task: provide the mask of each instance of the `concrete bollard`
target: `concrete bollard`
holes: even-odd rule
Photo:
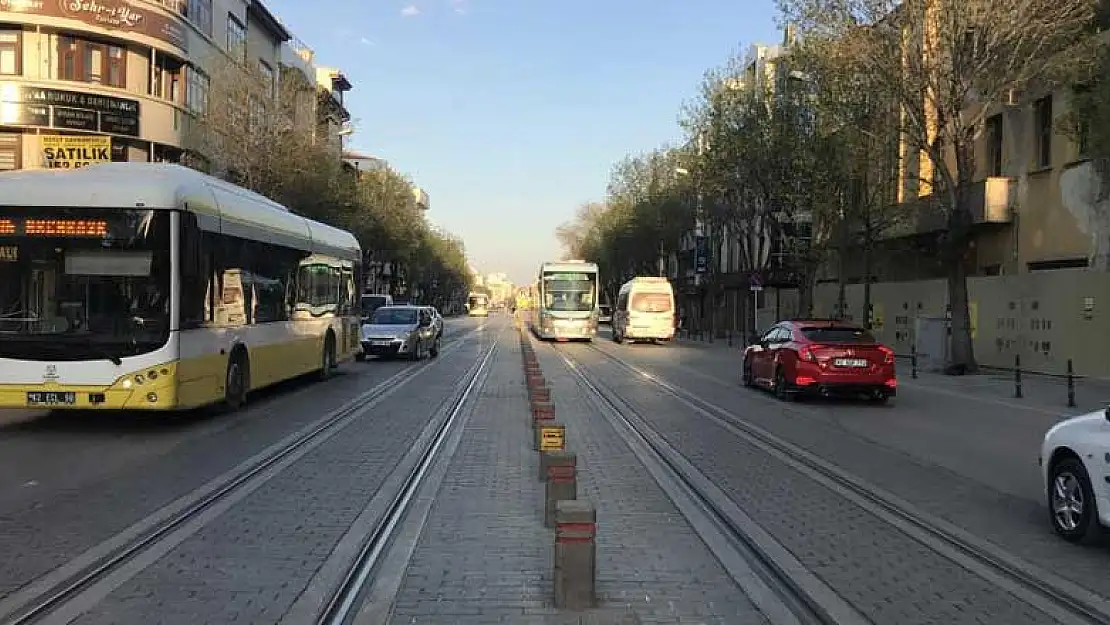
[[[547,478],[545,488],[545,508],[544,519],[545,527],[554,527],[556,503],[560,501],[575,500],[577,495],[576,468],[576,456],[573,452],[560,451],[548,453]]]
[[[581,610],[594,607],[596,599],[596,511],[588,500],[564,500],[556,502],[554,542],[554,606],[560,609]]]
[[[534,422],[543,422],[555,420],[555,410],[552,402],[548,401],[546,402],[535,402],[531,404],[531,408]]]
[[[533,450],[540,452],[549,451],[565,451],[565,427],[552,419],[551,420],[539,421],[533,421]],[[546,478],[545,469],[541,469],[541,480]]]

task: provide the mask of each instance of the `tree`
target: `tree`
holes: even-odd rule
[[[680,150],[665,148],[645,154],[627,157],[613,167],[605,201],[580,205],[573,221],[560,225],[555,234],[563,246],[566,257],[586,260],[597,263],[602,277],[602,289],[613,299],[622,282],[636,275],[653,275],[659,271],[659,259],[676,250],[680,235],[689,227],[689,184],[679,175],[685,156]]]
[[[931,210],[940,212],[946,224],[939,251],[946,268],[952,327],[948,369],[954,373],[977,370],[970,330],[967,283],[969,251],[973,233],[972,188],[976,172],[975,143],[986,114],[1013,89],[1042,86],[1061,72],[1065,49],[1070,63],[1090,53],[1082,45],[1095,11],[1095,0],[905,0],[896,6],[889,0],[778,0],[786,21],[797,25],[803,37],[834,44],[846,60],[871,77],[877,95],[897,106],[896,124],[903,143],[904,169],[915,172],[920,196],[929,198]]]
[[[1072,79],[1073,84],[1077,85],[1072,94],[1072,101],[1069,112],[1060,119],[1060,128],[1079,146],[1081,155],[1089,159],[1064,175],[1082,176],[1087,184],[1084,199],[1092,209],[1091,248],[1091,268],[1105,272],[1110,271],[1110,246],[1105,235],[1110,229],[1110,46],[1103,45],[1098,51],[1091,65],[1077,64]],[[1110,4],[1102,3],[1098,23],[1103,29],[1110,24]]]
[[[240,63],[220,53],[204,64],[210,78],[207,109],[187,121],[186,136],[187,163],[260,193],[302,215],[349,230],[357,237],[367,259],[384,259],[405,267],[410,288],[425,293],[438,306],[445,306],[450,296],[469,287],[470,276],[462,241],[429,226],[417,205],[410,180],[392,169],[357,173],[350,171],[317,133],[316,86],[295,69],[286,70],[277,83],[259,67]]]
[[[256,65],[240,63],[224,54],[213,54],[204,64],[210,78],[206,109],[187,121],[184,144],[193,165],[262,194],[305,215],[326,221],[340,218],[353,202],[352,180],[342,172],[342,162],[327,153],[326,146],[315,140],[314,106],[304,104],[315,96],[315,88],[296,70],[285,71],[278,82]]]

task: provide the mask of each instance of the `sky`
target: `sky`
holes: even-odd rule
[[[541,262],[562,257],[554,229],[571,219],[579,204],[603,198],[612,165],[628,154],[647,151],[682,138],[677,122],[682,106],[696,96],[703,74],[753,43],[778,43],[774,0],[401,0],[267,0],[266,4],[294,34],[316,52],[317,63],[340,68],[354,85],[345,97],[356,129],[348,148],[385,159],[430,194],[429,219],[463,239],[471,264],[482,273],[505,272],[515,284],[531,283]]]

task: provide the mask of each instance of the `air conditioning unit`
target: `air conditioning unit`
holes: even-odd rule
[[[1015,89],[1008,89],[1003,93],[1002,100],[1003,106],[1012,107],[1020,106],[1023,102],[1024,98],[1024,94],[1021,90]]]

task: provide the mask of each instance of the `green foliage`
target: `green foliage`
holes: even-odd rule
[[[689,206],[692,199],[687,156],[682,150],[664,148],[649,153],[626,158],[614,167],[605,202],[585,204],[579,208],[574,220],[559,227],[556,234],[564,248],[566,256],[598,263],[605,290],[613,297],[622,281],[637,275],[656,275],[661,250],[666,254],[676,250],[681,234],[691,226]]]
[[[451,294],[469,288],[471,279],[462,241],[429,225],[417,205],[410,180],[391,169],[363,172],[358,176],[344,165],[334,147],[314,137],[316,88],[294,69],[281,73],[289,77],[272,86],[256,68],[245,67],[220,55],[206,64],[210,75],[209,110],[189,121],[186,134],[187,164],[213,173],[268,197],[302,215],[351,231],[358,239],[368,259],[395,262],[405,268],[407,285],[429,295],[421,299],[442,306]]]

